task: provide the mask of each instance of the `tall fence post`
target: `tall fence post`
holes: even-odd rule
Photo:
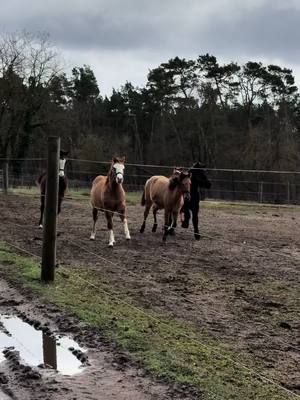
[[[3,193],[7,195],[8,193],[8,161],[4,161],[3,164],[3,171],[2,169],[3,177]]]
[[[291,193],[290,192],[290,183],[288,180],[287,185],[287,203],[290,204],[290,199],[291,201],[290,197]]]
[[[263,203],[263,182],[260,182],[259,197],[259,202],[262,203]]]
[[[43,241],[42,258],[41,279],[45,282],[54,281],[54,273],[56,262],[56,227],[57,219],[58,197],[59,167],[60,138],[56,137],[48,137],[48,159],[47,172],[46,191],[45,214],[44,218]]]

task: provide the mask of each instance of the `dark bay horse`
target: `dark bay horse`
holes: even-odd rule
[[[176,226],[179,212],[184,203],[184,197],[188,197],[189,199],[191,182],[189,172],[177,169],[174,169],[172,176],[168,178],[164,176],[153,176],[149,179],[147,181],[145,185],[141,202],[141,206],[145,206],[143,223],[139,231],[143,233],[145,229],[146,220],[152,205],[153,205],[154,224],[151,232],[155,232],[157,228],[157,213],[159,209],[164,209],[164,228],[163,241],[166,241],[167,235],[171,233]]]
[[[59,177],[58,200],[58,215],[61,211],[61,206],[66,190],[68,186],[68,181],[65,175],[65,171],[66,156],[68,152],[62,150],[60,151],[59,170]],[[40,213],[39,228],[43,228],[43,217],[45,205],[46,188],[47,176],[47,172],[43,172],[37,180],[37,184],[38,184],[40,188],[41,204],[40,209]]]
[[[93,228],[90,237],[91,241],[95,239],[96,231],[96,223],[98,216],[98,211],[104,211],[107,222],[107,227],[109,231],[109,241],[108,246],[112,247],[115,242],[113,228],[113,216],[115,212],[118,213],[124,226],[125,239],[130,240],[130,235],[127,221],[125,213],[126,209],[126,203],[125,192],[122,185],[124,180],[125,158],[120,158],[114,157],[109,171],[107,176],[100,175],[95,178],[92,184],[91,195],[91,204],[93,208],[92,212],[93,218]]]
[[[196,240],[199,240],[200,238],[198,223],[199,203],[201,199],[201,189],[208,189],[211,187],[211,183],[207,176],[204,165],[197,161],[189,170],[191,174],[191,195],[190,199],[185,199],[184,204],[180,211],[181,217],[183,213],[182,228],[188,228],[191,214],[192,212],[192,219],[194,230],[194,235]]]

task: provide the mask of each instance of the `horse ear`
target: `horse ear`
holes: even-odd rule
[[[180,174],[182,171],[182,167],[174,167],[173,170],[173,174],[176,175],[180,175]]]
[[[121,161],[124,165],[126,157],[124,156],[120,159],[120,163]]]
[[[114,164],[119,162],[118,158],[114,156],[112,159],[112,163]]]

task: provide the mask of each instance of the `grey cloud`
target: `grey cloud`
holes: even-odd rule
[[[202,0],[53,0],[47,4],[40,0],[9,0],[2,5],[0,16],[0,27],[7,31],[25,29],[31,31],[42,30],[50,33],[51,37],[61,49],[78,56],[77,65],[82,65],[92,59],[109,67],[109,59],[116,61],[123,55],[126,62],[127,70],[138,68],[135,60],[143,60],[143,65],[153,66],[155,62],[159,63],[177,55],[181,57],[194,58],[198,55],[208,52],[225,61],[258,60],[279,60],[287,67],[300,65],[300,54],[297,50],[300,39],[300,31],[298,27],[300,19],[300,7],[297,0]],[[114,66],[116,73],[122,76],[123,70],[117,71],[118,66]],[[91,64],[93,69],[97,67]],[[127,79],[125,75],[122,81]]]

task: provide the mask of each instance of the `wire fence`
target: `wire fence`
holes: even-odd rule
[[[213,359],[216,357],[230,363],[234,366],[234,369],[243,370],[246,374],[244,378],[246,381],[240,382],[239,386],[250,385],[256,381],[260,381],[277,388],[278,390],[286,393],[289,398],[300,398],[300,395],[284,386],[274,379],[270,378],[262,373],[238,360],[238,358],[219,353],[219,349],[215,348],[215,349],[200,340],[199,339],[187,334],[181,333],[180,335],[182,339],[190,341],[201,347],[204,351],[209,353],[209,357]],[[157,324],[162,325],[167,331],[168,335],[176,337],[176,341],[180,339],[176,333],[169,331],[169,323],[160,317],[156,317],[146,312],[141,308],[123,299],[120,293],[111,290],[107,291],[82,277],[82,276],[69,270],[68,272],[71,277],[75,279],[75,282],[81,281],[85,284],[95,289],[95,295],[102,297],[103,295],[107,296],[111,301],[123,304],[130,308],[136,312],[140,313]],[[93,252],[80,243],[76,243],[72,242],[72,245],[78,248],[83,252],[89,253],[105,262],[105,264],[111,264],[118,269],[121,268],[126,270],[126,265],[121,265],[110,260],[98,253]],[[40,256],[12,243],[7,241],[9,245],[19,251],[38,259],[39,260]],[[213,399],[216,398],[221,399],[221,397],[212,391],[205,388],[204,392]],[[187,253],[182,265],[188,264],[192,253],[192,247]],[[19,228],[27,229],[27,227],[23,225],[7,221],[8,225],[10,224],[15,225]],[[137,274],[131,271],[130,273],[139,278]],[[298,351],[298,348],[290,346],[293,350]],[[267,333],[263,333],[263,336],[267,337]],[[215,315],[221,315],[217,311]],[[194,241],[193,246],[197,244]],[[226,386],[226,382],[224,382],[224,387]],[[281,342],[283,346],[285,343]]]
[[[253,369],[248,367],[237,360],[224,355],[224,359],[234,364],[236,368],[240,368],[246,371],[253,379],[257,379],[274,386],[281,390],[286,392],[286,394],[296,398],[300,398],[296,393],[284,387],[278,382],[263,375]],[[85,171],[84,168],[68,171],[71,187],[76,187],[75,183],[78,181],[72,178],[78,174],[81,178],[87,176],[89,179],[78,179],[79,184],[78,184],[77,188],[85,188],[84,183],[88,183],[88,188],[93,178],[100,173],[104,175],[107,171],[108,163],[102,163],[97,166],[97,172],[94,173],[91,167],[90,169]],[[10,173],[10,182],[11,187],[18,186],[26,186],[31,187],[35,185],[35,181],[40,171],[36,171],[36,169],[32,167],[33,168],[24,169],[21,174],[14,172]],[[136,165],[132,165],[126,168],[126,177],[139,180],[140,179],[146,180],[149,173],[148,168],[141,173],[137,170],[131,174],[127,172],[131,168],[142,168]],[[156,175],[158,170],[167,172],[160,172],[166,175],[170,173],[171,167],[164,167],[152,166],[152,168],[156,168]],[[100,291],[93,283],[85,280],[76,274],[75,278],[82,280],[88,285]],[[186,335],[185,339],[191,340],[205,349],[207,346],[191,337]],[[99,257],[106,263],[111,263],[119,268],[119,265],[108,260],[104,257],[98,254],[93,253],[93,255]],[[85,248],[79,243],[72,244],[75,245],[85,252],[91,252],[86,248]],[[187,251],[188,255],[183,261],[183,265],[189,263],[189,259],[191,252]],[[128,303],[127,306],[134,307],[136,311],[143,313],[144,311]],[[156,323],[164,324],[164,321],[160,319],[156,319]],[[251,181],[245,181],[241,180],[240,183],[254,183]],[[218,238],[207,235],[208,238],[216,239],[220,239],[218,236]],[[110,296],[116,296],[116,293],[106,293]],[[135,185],[140,188],[144,185],[139,183]],[[113,300],[119,301],[121,300],[117,297]],[[20,178],[24,180],[20,185]],[[239,191],[242,192],[252,192],[248,190],[249,191]],[[222,180],[219,182],[227,182]],[[19,251],[23,251],[20,247]],[[218,354],[222,359],[222,355]],[[75,161],[80,163],[82,161]],[[128,183],[129,186],[132,183]],[[25,250],[25,252],[30,253]]]
[[[300,204],[300,172],[296,171],[271,171],[224,169],[207,169],[208,176],[212,183],[211,189],[202,192],[202,196],[212,200],[239,201],[245,201],[262,203],[281,204]],[[90,188],[93,180],[98,174],[107,174],[110,162],[88,160],[68,159],[66,166],[66,171],[69,181],[69,186],[74,189],[83,190]],[[46,170],[46,159],[9,159],[9,188],[20,187],[31,188],[36,186],[36,180],[41,173]],[[126,166],[124,187],[128,191],[141,191],[147,179],[154,175],[163,175],[170,176],[173,166],[132,164],[128,163]],[[3,188],[3,180],[1,170],[0,173],[0,188]],[[0,160],[0,168],[3,161]]]

